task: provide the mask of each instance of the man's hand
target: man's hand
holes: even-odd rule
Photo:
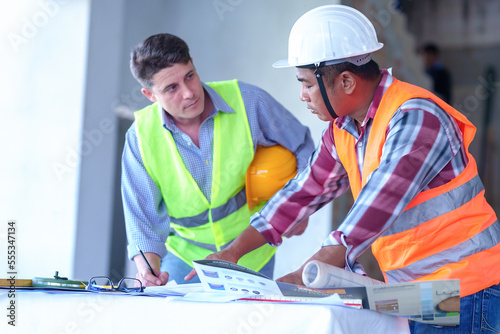
[[[220,251],[212,254],[211,254],[205,258],[207,259],[211,259],[222,260],[230,262],[235,263],[239,260],[239,257],[235,256],[235,254],[231,252],[232,251],[228,248],[225,249]],[[184,280],[188,281],[195,277],[197,274],[195,269],[192,270],[192,271],[185,276]]]
[[[276,279],[276,281],[281,282],[293,284],[298,285],[304,285],[302,278],[302,268],[303,270],[302,266],[301,268],[284,276],[283,276],[280,278]]]
[[[261,233],[257,231],[254,227],[250,225],[225,249],[207,256],[206,259],[214,259],[223,260],[235,263],[244,255],[250,252],[267,243],[267,240],[263,237]],[[183,279],[188,281],[197,275],[194,269]]]
[[[169,275],[167,272],[161,272],[158,270],[154,270],[155,274],[158,277],[153,276],[149,269],[147,269],[139,272],[136,274],[136,278],[139,279],[144,287],[165,285],[168,281]]]
[[[152,274],[149,268],[144,260],[141,255],[136,255],[133,259],[136,265],[138,272],[135,277],[140,280],[143,286],[147,287],[150,286],[157,286],[164,285],[168,282],[169,274],[166,272],[162,272],[159,270],[161,262],[161,258],[155,253],[146,252],[144,255],[155,273],[156,277]]]
[[[287,283],[300,285],[304,285],[302,278],[302,273],[305,266],[309,261],[315,260],[339,267],[345,267],[345,256],[346,248],[341,245],[334,245],[332,246],[324,246],[317,252],[298,269],[276,280],[277,281]]]
[[[303,234],[306,229],[308,225],[308,218],[305,218],[304,220],[300,222],[295,226],[291,229],[286,231],[281,235],[284,237],[285,237],[289,238],[295,235],[297,235],[298,236]]]

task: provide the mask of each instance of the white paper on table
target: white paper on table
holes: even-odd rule
[[[282,296],[282,293],[276,282],[267,278],[262,275],[257,275],[249,271],[247,272],[236,270],[230,268],[220,267],[198,263],[201,261],[193,261],[194,266],[205,290],[206,291],[231,293],[243,295],[273,295]]]
[[[145,295],[152,296],[162,297],[171,296],[183,296],[190,293],[196,292],[200,292],[205,291],[201,283],[196,283],[180,284],[170,281],[167,285],[161,286],[156,286],[146,287],[143,294]]]

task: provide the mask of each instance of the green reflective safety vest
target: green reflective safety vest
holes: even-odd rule
[[[250,216],[261,208],[263,203],[250,211],[246,205],[245,184],[245,173],[254,156],[254,147],[246,112],[237,80],[206,83],[218,93],[235,112],[233,113],[219,112],[214,116],[213,155],[211,201],[208,201],[187,169],[178,151],[171,133],[163,127],[161,106],[157,102],[135,113],[135,125],[142,159],[146,170],[160,190],[170,217],[171,234],[168,238],[166,244],[168,250],[191,266],[193,260],[203,259],[210,254],[224,248],[248,226]],[[238,263],[253,270],[259,271],[272,257],[276,249],[267,244],[241,257]]]

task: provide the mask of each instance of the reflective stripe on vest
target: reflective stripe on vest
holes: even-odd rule
[[[468,148],[475,134],[475,127],[460,113],[431,93],[418,87],[395,80],[385,93],[377,110],[369,136],[361,176],[359,172],[355,154],[355,140],[350,134],[333,125],[333,133],[338,155],[347,171],[353,195],[355,200],[371,174],[379,166],[388,125],[393,115],[404,102],[412,98],[430,98],[455,119],[463,135],[464,145],[468,159],[468,164],[462,173],[446,184],[420,193],[412,200],[394,223],[372,244],[372,250],[388,283],[436,279],[461,279],[461,296],[469,295],[500,282],[500,268],[497,264],[500,260],[500,228],[495,214],[484,198],[484,188],[478,176],[475,160],[469,152]]]
[[[218,221],[240,209],[240,208],[246,204],[246,200],[245,187],[233,197],[232,197],[224,204],[211,210],[212,217],[213,221]],[[209,223],[209,216],[210,210],[207,209],[203,212],[195,216],[190,217],[178,218],[171,217],[171,222],[181,226],[188,227],[194,227],[203,225]]]
[[[450,263],[458,263],[468,257],[486,250],[490,250],[500,242],[500,225],[497,220],[496,222],[472,237],[455,246],[415,262],[400,269],[392,270],[386,272],[387,277],[390,277],[389,282],[406,282],[418,279],[423,276],[431,274],[439,269],[443,266]]]
[[[170,217],[170,225],[174,233],[167,240],[166,245],[168,250],[192,266],[192,260],[201,259],[225,247],[248,226],[250,216],[262,207],[262,204],[251,211],[247,209],[244,185],[246,171],[253,158],[254,147],[246,112],[237,80],[220,82],[208,83],[224,100],[233,109],[234,113],[219,112],[213,117],[214,127],[212,146],[213,150],[212,182],[210,203],[205,197],[184,164],[170,132],[162,126],[162,110],[160,105],[156,103],[136,113],[136,128],[142,160],[147,171],[161,192]],[[260,270],[269,260],[276,250],[272,247],[265,245],[241,258],[239,263],[254,270]]]
[[[176,233],[175,228],[173,231],[173,235],[193,245],[215,252],[217,251],[217,249],[214,244],[209,244],[198,242],[194,240],[186,239]],[[224,249],[229,246],[231,242],[229,242],[225,244],[220,246],[220,250]]]
[[[451,210],[458,209],[470,201],[484,190],[484,187],[478,175],[477,174],[474,178],[458,187],[453,189],[446,193],[438,195],[431,201],[424,202],[415,207],[406,210],[397,218],[407,223],[404,225],[393,224],[384,232],[383,236],[388,236],[402,232],[445,214]]]

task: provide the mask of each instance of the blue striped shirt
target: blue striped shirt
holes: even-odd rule
[[[145,252],[157,253],[162,259],[166,254],[165,242],[170,232],[170,220],[160,190],[152,180],[144,167],[141,157],[134,122],[127,132],[122,159],[122,194],[127,237],[128,241],[128,255],[131,260],[137,253],[136,244]],[[238,82],[243,99],[255,148],[259,145],[268,146],[279,144],[295,153],[299,170],[305,166],[314,149],[314,145],[309,129],[303,125],[287,110],[266,92],[258,87],[246,83]],[[199,149],[192,141],[189,136],[181,131],[166,112],[162,113],[164,127],[171,133],[186,167],[209,202],[212,179],[212,144],[214,124],[213,117],[219,112],[234,112],[220,96],[210,86],[202,84],[214,104],[214,108],[209,116],[201,125],[199,131]]]

